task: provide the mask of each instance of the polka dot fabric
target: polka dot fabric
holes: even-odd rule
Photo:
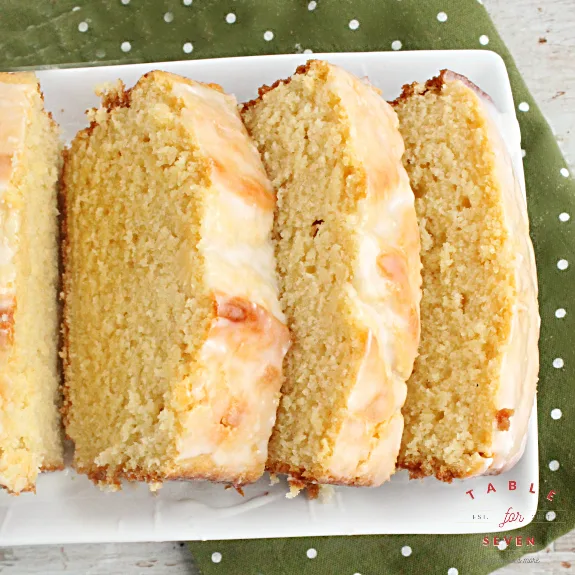
[[[550,130],[519,74],[480,0],[361,0],[342,2],[338,0],[168,0],[156,3],[137,0],[60,0],[56,2],[4,3],[0,25],[0,69],[7,70],[48,65],[72,66],[250,55],[311,52],[441,49],[489,49],[503,56],[510,74],[521,130],[532,237],[536,253],[540,286],[541,338],[541,367],[538,398],[540,441],[540,507],[534,522],[512,534],[534,537],[537,550],[575,526],[575,514],[570,504],[575,498],[575,451],[569,438],[575,437],[575,409],[573,390],[575,379],[575,290],[575,222],[575,183]],[[526,547],[482,547],[482,535],[409,536],[395,535],[234,541],[193,542],[189,544],[203,575],[297,575],[487,574],[526,553]],[[552,489],[556,494],[552,502],[546,499]]]

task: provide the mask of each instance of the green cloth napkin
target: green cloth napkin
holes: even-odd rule
[[[530,551],[538,549],[575,527],[575,513],[572,507],[575,491],[575,403],[573,399],[575,364],[575,310],[573,292],[575,257],[575,186],[550,129],[528,91],[480,0],[228,0],[220,1],[198,0],[91,0],[0,0],[0,70],[51,65],[67,66],[303,52],[364,51],[438,49],[490,49],[504,57],[510,75],[522,133],[531,230],[538,266],[542,325],[540,347],[541,367],[538,399],[540,444],[540,507],[534,522],[512,534],[533,537],[537,547],[510,547],[505,550],[482,546],[483,535],[431,536],[396,535],[197,542],[189,544],[203,575],[374,575],[403,573],[463,575],[488,573]],[[545,498],[551,490],[557,492],[552,503]],[[307,558],[311,547],[318,552],[314,559]]]

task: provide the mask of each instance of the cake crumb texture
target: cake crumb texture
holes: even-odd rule
[[[290,78],[260,89],[260,97],[243,106],[242,117],[257,145],[278,196],[274,233],[282,305],[294,340],[284,364],[286,376],[267,463],[270,472],[289,474],[292,496],[302,485],[313,483],[379,485],[393,473],[403,424],[400,409],[405,397],[405,379],[410,375],[418,343],[420,282],[419,239],[411,189],[400,159],[403,149],[394,112],[374,89],[340,68],[321,61],[310,61]]]
[[[58,267],[57,184],[61,160],[58,128],[44,108],[43,98],[35,75],[30,73],[0,73],[0,485],[15,494],[24,491],[34,491],[38,472],[62,469],[63,463],[59,410],[58,329],[57,291],[58,285]]]
[[[524,202],[503,142],[494,125],[496,111],[491,101],[465,78],[446,71],[426,85],[407,85],[402,96],[394,103],[406,149],[404,161],[416,198],[415,203],[421,232],[423,289],[421,313],[422,331],[420,349],[408,387],[407,399],[402,411],[406,422],[397,466],[408,469],[412,477],[434,476],[443,481],[502,470],[501,458],[512,464],[520,455],[537,379],[537,359],[527,359],[531,355],[537,356],[538,321],[536,276]]]
[[[76,137],[67,155],[64,176],[67,215],[65,222],[65,419],[67,432],[75,444],[75,467],[102,484],[118,485],[121,479],[148,481],[154,485],[164,480],[201,478],[240,484],[253,481],[262,474],[281,384],[281,364],[289,339],[278,302],[270,236],[275,199],[260,160],[241,123],[234,99],[213,88],[168,73],[154,72],[143,77],[131,91],[120,86],[104,88],[102,107],[91,112],[92,125]]]

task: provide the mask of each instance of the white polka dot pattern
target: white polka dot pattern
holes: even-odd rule
[[[232,24],[236,22],[236,15],[233,13],[228,13],[225,19],[228,24]]]
[[[557,369],[563,368],[564,366],[564,360],[561,358],[555,358],[553,361],[553,367]]]
[[[555,420],[559,420],[562,416],[562,412],[560,409],[556,408],[551,411],[551,418]]]
[[[354,19],[352,19],[349,23],[348,25],[351,30],[356,30],[359,28],[360,24],[358,20]]]
[[[263,36],[265,41],[269,41],[273,40],[274,36],[274,33],[271,31],[269,30],[265,32]]]
[[[486,35],[481,35],[479,39],[479,43],[484,46],[486,46],[489,42],[489,37]]]
[[[401,41],[397,40],[396,40],[392,42],[391,46],[392,50],[396,51],[401,49],[402,48],[402,44]]]
[[[507,547],[508,546],[506,541],[500,541],[498,545],[498,549],[502,551],[506,549]]]
[[[193,50],[193,44],[189,42],[188,42],[184,44],[182,48],[184,52],[184,53],[188,54],[192,52]]]
[[[521,102],[518,107],[518,109],[522,112],[528,112],[530,108],[529,104],[526,102]]]
[[[123,41],[121,45],[121,50],[126,53],[130,51],[131,50],[131,46],[130,42],[126,41]]]
[[[568,261],[564,259],[560,259],[557,263],[557,266],[559,270],[563,271],[567,269],[569,264],[568,265]]]
[[[408,557],[412,554],[412,550],[410,546],[403,546],[401,549],[401,553],[404,557]]]
[[[81,32],[85,32],[87,31],[89,27],[87,22],[80,22],[78,26],[78,30]]]
[[[565,168],[561,168],[560,173],[562,176],[566,178],[569,177],[569,170]]]
[[[309,559],[315,559],[317,556],[317,550],[313,548],[311,548],[307,550],[306,554]]]
[[[163,18],[166,23],[170,23],[173,21],[174,17],[173,13],[171,12],[166,12]]]
[[[565,212],[561,212],[563,213],[559,214],[559,219],[561,222],[565,222],[569,221],[570,217],[570,214]]]
[[[548,511],[545,516],[547,521],[554,521],[556,517],[556,513],[553,511]]]
[[[557,460],[553,460],[549,462],[549,469],[552,471],[556,471],[559,469],[560,465],[558,461]]]
[[[566,315],[566,310],[563,308],[558,308],[555,312],[555,314],[556,318],[561,319],[565,317]]]
[[[449,568],[447,572],[447,575],[458,575],[458,571],[457,569],[452,567],[453,568]]]
[[[448,17],[446,13],[444,12],[439,12],[437,15],[437,20],[442,23],[447,21],[448,19]]]
[[[315,1],[310,1],[308,5],[308,10],[311,11],[315,10],[315,9],[317,6],[317,2]]]
[[[220,563],[222,560],[222,554],[219,552],[213,552],[211,558],[213,563]]]

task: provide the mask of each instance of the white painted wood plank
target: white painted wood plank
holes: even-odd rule
[[[570,538],[573,540],[573,534],[560,539],[553,543],[546,550],[537,553],[526,555],[505,567],[494,572],[494,575],[568,575],[575,574],[575,551],[571,550],[558,550],[558,545],[563,546],[563,540]]]
[[[575,167],[575,66],[571,55],[575,52],[575,35],[572,30],[575,25],[575,2],[571,0],[524,0],[520,2],[505,0],[484,0],[485,5],[490,13],[501,35],[511,52],[530,90],[556,134],[557,139],[570,165]]]
[[[555,550],[562,552],[570,552],[575,553],[575,529],[568,534],[556,541],[556,545]]]
[[[199,575],[186,544],[176,543],[133,543],[131,544],[117,544],[46,546],[26,546],[0,550],[0,574],[5,575],[58,575],[64,573],[83,575]]]

